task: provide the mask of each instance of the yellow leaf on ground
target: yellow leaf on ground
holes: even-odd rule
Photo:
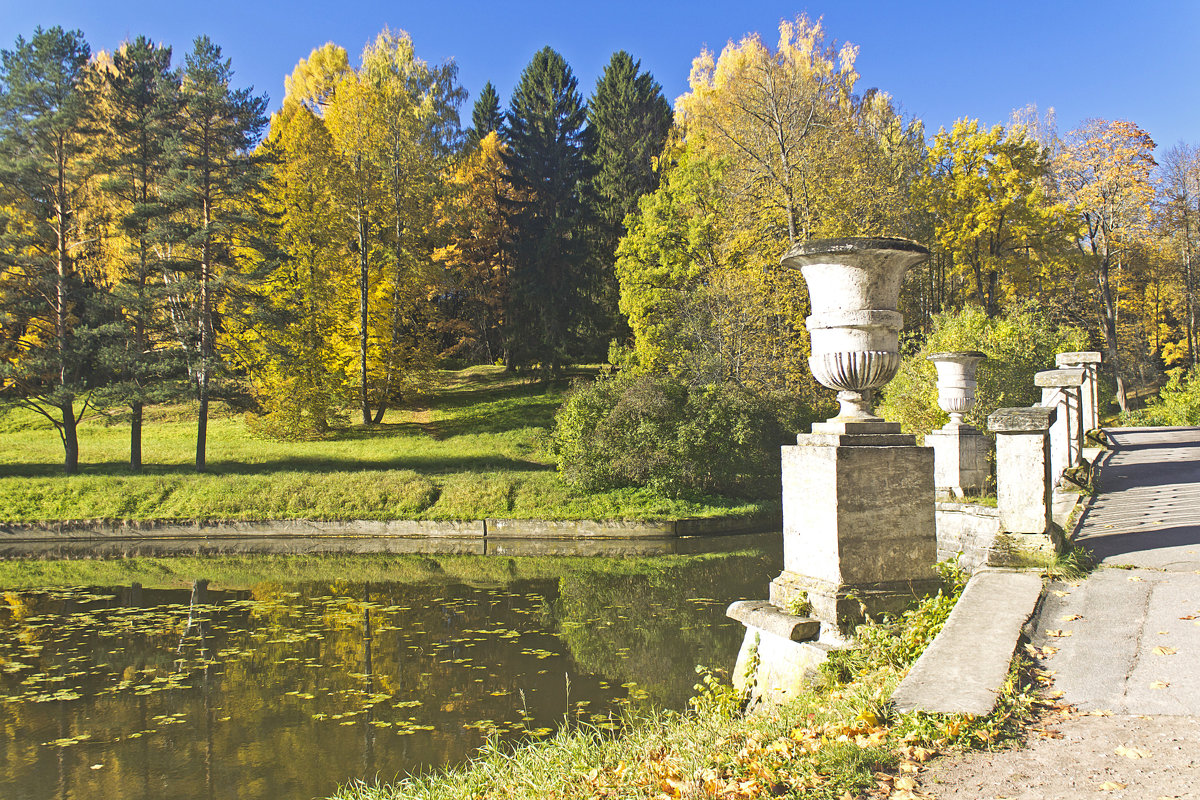
[[[1177,653],[1176,648],[1163,646],[1159,646],[1154,648],[1152,652],[1156,655],[1164,656],[1165,655],[1172,655]]]
[[[1151,689],[1164,689],[1169,687],[1169,682],[1159,680],[1151,683],[1150,686]]]
[[[1055,596],[1060,597],[1066,597],[1069,593],[1064,591],[1056,590],[1051,591]]]
[[[910,791],[916,788],[916,782],[912,777],[906,776],[900,776],[894,782],[894,787],[898,790],[905,790]]]
[[[1073,634],[1073,630],[1065,630],[1057,629],[1055,630],[1047,630],[1046,635],[1050,637],[1057,638],[1067,637]]]
[[[1148,758],[1151,754],[1147,751],[1136,747],[1126,747],[1123,744],[1115,749],[1115,754],[1132,759]]]
[[[1111,716],[1112,712],[1109,710],[1092,710],[1087,714],[1094,716]]]
[[[1140,582],[1143,580],[1140,576],[1132,575],[1127,578],[1128,581],[1136,582]]]
[[[1102,791],[1117,791],[1127,788],[1127,784],[1110,781],[1108,781],[1101,784],[1100,789]]]
[[[1072,614],[1061,617],[1061,621],[1066,622],[1078,620],[1082,619],[1082,615],[1076,614]]]

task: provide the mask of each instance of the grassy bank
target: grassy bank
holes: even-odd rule
[[[991,717],[890,713],[887,700],[910,664],[941,627],[957,595],[955,590],[928,600],[896,622],[859,628],[857,650],[836,653],[815,687],[784,706],[742,715],[738,695],[702,670],[692,710],[684,714],[662,713],[627,721],[618,737],[597,729],[562,730],[551,739],[515,749],[498,745],[486,747],[462,769],[385,784],[344,786],[336,800],[489,800],[493,798],[578,800],[600,798],[724,798],[729,800],[773,797],[838,799],[868,796],[913,799],[924,762],[941,751],[967,747],[991,747],[1012,736],[1037,702],[1024,674],[1015,668]]]
[[[208,472],[193,472],[195,426],[194,410],[185,406],[154,408],[148,411],[143,448],[146,467],[140,475],[128,471],[128,414],[120,411],[90,416],[80,428],[81,474],[61,476],[62,445],[47,421],[20,409],[0,414],[0,521],[18,522],[71,519],[244,519],[479,519],[484,517],[566,519],[618,518],[653,519],[726,515],[746,516],[770,509],[770,504],[711,497],[676,499],[643,488],[583,494],[558,480],[547,436],[568,383],[541,385],[487,366],[441,374],[439,386],[418,407],[391,411],[380,426],[353,425],[321,441],[283,442],[252,437],[241,415],[219,409],[209,422]]]

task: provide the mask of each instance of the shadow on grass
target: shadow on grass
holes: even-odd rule
[[[407,456],[394,459],[367,460],[352,458],[284,458],[252,463],[209,461],[203,475],[261,475],[285,472],[330,473],[381,470],[410,470],[431,475],[471,472],[543,472],[555,470],[553,465],[496,455],[467,457],[429,456]],[[120,477],[164,475],[197,475],[193,464],[146,464],[141,473],[133,473],[123,461],[80,464],[79,475]],[[24,463],[20,464],[0,464],[0,478],[64,477],[62,463]]]

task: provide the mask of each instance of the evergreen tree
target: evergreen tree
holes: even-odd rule
[[[171,68],[171,50],[140,36],[113,53],[111,65],[104,72],[101,105],[103,121],[97,165],[102,176],[100,186],[114,225],[112,235],[106,237],[106,275],[110,288],[109,296],[122,323],[102,353],[116,380],[107,390],[131,409],[130,466],[135,471],[142,469],[141,444],[144,405],[164,397],[170,367],[166,305],[160,237],[171,206],[160,197],[167,168],[166,148],[178,120],[179,73]]]
[[[233,89],[231,63],[205,35],[195,39],[193,52],[186,57],[181,90],[181,115],[178,129],[168,148],[172,186],[169,197],[181,211],[172,236],[184,252],[176,260],[186,279],[176,278],[176,304],[188,314],[177,317],[181,322],[177,335],[189,350],[190,368],[199,401],[196,448],[196,470],[205,468],[207,421],[212,376],[219,363],[216,357],[216,317],[219,300],[237,274],[238,234],[245,232],[251,220],[247,213],[247,202],[260,187],[263,179],[263,162],[250,152],[267,122],[265,115],[266,97],[253,95],[251,89]]]
[[[500,130],[504,120],[500,107],[499,97],[492,83],[488,81],[484,86],[474,106],[472,114],[472,127],[468,132],[468,145],[473,148],[478,146],[483,139],[490,133]]]
[[[547,46],[536,54],[524,71],[512,99],[503,131],[508,144],[505,159],[515,197],[508,201],[506,215],[512,231],[511,272],[510,350],[515,366],[539,366],[544,373],[555,373],[580,351],[581,321],[589,318],[584,266],[586,249],[582,232],[583,214],[581,191],[586,175],[585,153],[588,139],[584,128],[586,110],[572,71],[560,54]]]
[[[638,210],[638,198],[657,189],[658,176],[654,169],[654,160],[661,154],[672,123],[672,112],[659,84],[649,72],[639,72],[640,65],[625,50],[614,53],[598,82],[588,106],[588,122],[593,148],[589,153],[590,175],[587,199],[594,226],[594,282],[599,315],[597,321],[604,338],[620,333],[628,334],[628,328],[618,310],[619,291],[614,267],[617,246],[624,232],[624,219]]]
[[[92,93],[89,87],[89,49],[81,32],[38,28],[29,42],[18,36],[14,49],[0,51],[0,332],[0,392],[48,418],[64,443],[64,470],[70,475],[78,469],[77,423],[91,403],[91,391],[94,387],[95,332],[90,319],[88,298],[97,288],[84,276],[78,262],[86,253],[90,237],[83,201],[91,173],[88,145]]]

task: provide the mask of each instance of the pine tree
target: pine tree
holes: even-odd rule
[[[112,219],[112,233],[107,238],[105,273],[110,287],[109,297],[122,324],[103,350],[103,356],[116,378],[107,393],[129,406],[131,412],[130,465],[135,472],[142,468],[142,425],[145,404],[163,398],[171,365],[163,273],[164,265],[160,237],[171,207],[161,196],[167,169],[166,147],[178,121],[179,73],[171,69],[171,48],[154,45],[142,35],[113,53],[111,64],[103,73],[101,105],[103,122],[97,159],[102,193]]]
[[[92,168],[88,154],[92,101],[88,65],[91,52],[81,33],[56,27],[46,30],[38,28],[29,42],[18,36],[14,49],[0,51],[0,332],[0,392],[44,416],[55,426],[64,447],[64,470],[71,475],[78,470],[77,424],[91,404],[94,385],[95,333],[88,300],[98,287],[84,276],[79,264],[91,239],[83,202]]]
[[[580,193],[586,176],[586,110],[572,71],[560,54],[547,46],[536,54],[524,71],[512,99],[503,131],[508,147],[504,160],[517,197],[508,203],[507,218],[513,232],[511,264],[510,350],[516,366],[539,366],[543,373],[554,374],[580,351],[581,322],[590,316],[583,270],[587,247],[582,234],[583,210]]]
[[[247,225],[246,202],[261,185],[264,164],[250,152],[265,124],[266,97],[253,95],[250,89],[232,89],[232,64],[206,36],[196,38],[193,51],[186,58],[181,91],[181,120],[168,150],[171,161],[171,199],[181,211],[173,236],[184,252],[177,262],[188,279],[177,281],[176,302],[188,314],[177,335],[191,351],[191,372],[199,402],[196,448],[196,469],[205,469],[207,422],[212,377],[218,365],[215,340],[217,304],[228,280],[236,276],[236,234]]]
[[[656,189],[659,182],[653,164],[662,152],[672,121],[672,112],[659,84],[649,72],[639,72],[640,65],[625,50],[614,53],[598,82],[588,106],[588,123],[593,147],[588,156],[591,175],[588,182],[587,201],[595,232],[594,243],[593,281],[598,313],[597,323],[604,338],[628,332],[628,328],[618,310],[619,291],[614,266],[617,246],[625,231],[624,219],[638,210],[638,199]]]
[[[468,132],[468,146],[474,148],[490,133],[500,130],[504,120],[500,107],[499,97],[492,82],[486,82],[477,99],[472,112],[472,127]]]

